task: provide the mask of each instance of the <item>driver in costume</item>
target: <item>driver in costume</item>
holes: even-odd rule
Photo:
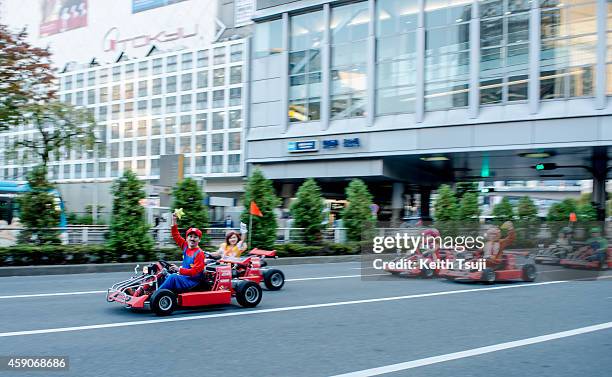
[[[172,226],[171,233],[176,243],[183,251],[183,256],[182,263],[180,268],[173,263],[170,267],[170,272],[175,272],[168,276],[159,289],[167,289],[178,292],[187,290],[197,285],[203,277],[203,272],[205,265],[205,257],[204,253],[198,246],[202,236],[202,232],[196,228],[189,228],[186,233],[186,240],[182,238],[178,230],[176,213],[172,215]]]

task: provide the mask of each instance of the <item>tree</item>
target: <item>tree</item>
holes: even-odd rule
[[[465,192],[462,197],[460,201],[459,208],[459,219],[463,221],[468,220],[474,220],[478,221],[481,212],[479,207],[478,198],[478,194],[475,192]]]
[[[121,259],[130,258],[137,255],[137,259],[147,258],[153,247],[153,240],[149,232],[149,227],[145,220],[145,212],[144,207],[140,205],[139,201],[145,197],[145,193],[143,189],[143,183],[137,179],[136,175],[132,171],[126,170],[123,175],[114,182],[112,187],[113,201],[113,205],[108,244],[110,248],[114,250]]]
[[[177,219],[179,229],[186,229],[190,227],[194,227],[202,229],[209,227],[209,220],[208,209],[204,202],[204,196],[201,188],[193,178],[186,178],[178,183],[173,190],[173,197],[172,210],[179,208],[183,208],[184,214],[181,219]],[[202,243],[206,244],[208,240],[207,234],[203,233]]]
[[[20,222],[24,225],[25,229],[20,233],[20,241],[25,242],[33,242],[37,244],[60,243],[59,234],[60,217],[61,213],[55,202],[55,198],[50,192],[54,187],[46,180],[47,171],[44,166],[38,166],[30,171],[28,178],[28,183],[30,191],[20,195],[17,199],[20,207]]]
[[[361,179],[352,179],[345,191],[348,203],[342,212],[342,218],[344,225],[347,229],[347,238],[352,241],[360,241],[369,237],[369,233],[374,229],[375,223],[375,218],[371,209],[373,197],[369,191],[367,186]]]
[[[457,205],[457,200],[455,195],[452,189],[449,185],[442,184],[437,191],[437,197],[435,203],[434,202],[435,218],[436,222],[440,222],[453,221],[458,219],[459,213]]]
[[[23,108],[34,103],[48,102],[56,98],[56,91],[54,83],[55,77],[50,59],[51,55],[48,50],[34,47],[27,42],[28,33],[24,30],[17,33],[12,33],[7,26],[0,24],[0,120],[0,130],[4,130],[10,127],[23,123],[22,115],[28,112]]]
[[[303,239],[305,243],[312,244],[321,240],[321,231],[323,227],[323,216],[324,202],[321,195],[321,191],[315,180],[311,178],[303,183],[297,191],[296,200],[291,207],[291,214],[294,219],[294,226],[298,228],[303,228]]]
[[[547,221],[561,221],[565,222],[569,220],[570,213],[576,212],[577,206],[576,200],[570,198],[566,198],[562,202],[553,204],[549,209],[547,216]]]
[[[276,195],[271,181],[267,179],[259,169],[256,169],[249,178],[246,185],[243,200],[245,209],[241,216],[241,221],[249,225],[250,211],[250,203],[254,201],[264,216],[260,217],[258,216],[252,216],[252,225],[248,236],[251,240],[249,247],[268,249],[272,249],[276,240],[277,224],[275,210],[280,204],[280,200]]]
[[[464,196],[463,195],[469,192],[472,193],[477,193],[478,191],[478,183],[474,182],[459,182],[455,184],[455,188],[456,196],[459,200],[460,199]]]
[[[501,202],[494,206],[492,214],[495,218],[495,222],[500,224],[506,221],[512,221],[514,218],[514,209],[512,204],[508,198],[504,197]]]
[[[16,139],[9,149],[9,157],[14,159],[16,151],[22,148],[28,153],[24,155],[35,155],[43,166],[47,166],[48,162],[53,158],[59,161],[61,150],[67,152],[75,148],[93,149],[95,141],[95,121],[89,112],[60,102],[55,101],[42,104],[31,104],[21,107],[26,112],[22,117],[23,123],[32,125],[35,131],[33,134],[27,134],[25,139]]]
[[[596,221],[597,219],[597,211],[595,207],[589,202],[585,203],[583,203],[578,205],[576,209],[577,220],[580,221]]]
[[[519,220],[525,221],[529,221],[537,219],[538,211],[536,206],[531,198],[527,196],[522,196],[518,203],[517,209],[517,213]]]

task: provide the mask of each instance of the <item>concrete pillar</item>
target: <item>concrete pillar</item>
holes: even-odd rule
[[[594,202],[597,212],[597,221],[605,221],[606,199],[607,199],[606,190],[607,167],[608,157],[606,148],[597,147],[594,151],[592,163],[593,187],[592,201]]]
[[[401,222],[401,217],[402,211],[404,207],[404,184],[400,182],[395,182],[392,186],[392,197],[391,206],[392,212],[391,223],[391,227],[398,227]]]

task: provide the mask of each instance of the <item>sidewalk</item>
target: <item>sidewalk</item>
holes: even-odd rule
[[[140,265],[140,268],[152,262],[133,262],[129,263],[88,264],[62,265],[25,266],[11,267],[0,267],[0,277],[19,276],[52,275],[73,274],[96,273],[124,272],[128,273],[133,271],[136,265]],[[348,262],[357,262],[361,260],[361,255],[345,255],[341,256],[323,256],[301,257],[289,257],[274,259],[266,259],[269,266],[275,266],[305,264],[335,263]]]

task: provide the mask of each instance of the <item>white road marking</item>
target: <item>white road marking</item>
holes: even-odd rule
[[[482,347],[436,356],[405,362],[374,368],[358,371],[337,375],[331,377],[365,377],[376,376],[389,373],[407,370],[429,365],[441,363],[464,358],[472,357],[489,353],[550,341],[612,328],[612,321],[600,324],[534,337]]]
[[[32,294],[9,295],[5,296],[0,296],[0,299],[27,298],[43,297],[60,296],[78,295],[97,294],[106,293],[106,290],[97,290],[95,291],[67,292],[50,293]],[[389,275],[387,274],[357,274],[355,275],[329,276],[323,277],[315,277],[301,278],[287,279],[284,281],[289,282],[305,281],[320,280],[338,279],[347,278],[352,278],[366,276],[370,276]]]
[[[275,308],[254,310],[236,311],[224,313],[198,315],[137,321],[122,322],[79,326],[9,332],[0,333],[0,337],[7,337],[78,331],[133,326],[161,323],[187,321],[203,319],[240,316],[282,312],[311,309],[381,302],[397,301],[401,300],[441,296],[477,292],[522,288],[564,283],[569,281],[553,281],[548,282],[500,286],[494,287],[446,291],[400,296],[357,300],[306,305]]]

